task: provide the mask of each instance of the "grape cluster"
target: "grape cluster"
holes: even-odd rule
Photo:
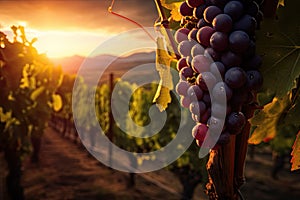
[[[186,0],[180,6],[179,11],[182,16],[181,27],[176,31],[174,36],[180,57],[177,63],[177,69],[179,73],[180,80],[176,86],[176,91],[181,97],[181,105],[189,109],[196,124],[192,132],[193,136],[196,140],[199,146],[203,145],[204,138],[211,139],[218,142],[215,147],[228,143],[230,139],[230,134],[240,134],[247,120],[252,117],[253,112],[249,112],[249,108],[256,102],[256,92],[261,88],[263,81],[261,73],[258,70],[262,63],[261,57],[256,55],[255,36],[255,31],[259,26],[259,24],[262,19],[262,13],[259,9],[260,1],[246,0]],[[213,146],[209,146],[206,148],[213,148]]]

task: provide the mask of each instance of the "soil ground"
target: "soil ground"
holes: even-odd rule
[[[177,179],[173,174],[166,170],[162,170],[146,174],[136,175],[136,183],[135,187],[128,187],[129,174],[112,170],[103,165],[87,153],[83,147],[73,143],[66,139],[61,137],[58,133],[48,128],[43,139],[40,162],[38,165],[25,162],[24,169],[23,184],[27,200],[137,200],[141,199],[146,200],[180,200],[181,185]],[[290,172],[288,162],[284,169],[279,173],[279,180],[272,179],[270,175],[270,170],[272,166],[272,158],[270,153],[260,152],[256,152],[254,159],[247,159],[246,170],[247,183],[242,187],[241,191],[245,199],[252,200],[300,200],[300,172]],[[3,189],[4,176],[5,174],[3,170],[5,166],[1,159],[0,166],[0,199],[6,200]],[[203,192],[203,186],[199,185],[196,190],[193,200],[208,199]]]

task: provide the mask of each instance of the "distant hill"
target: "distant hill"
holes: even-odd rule
[[[52,59],[52,62],[56,65],[61,65],[65,73],[76,74],[81,66],[84,66],[85,77],[92,77],[95,72],[101,71],[103,74],[101,78],[100,82],[106,82],[110,73],[113,73],[115,77],[120,77],[131,69],[146,64],[153,66],[155,66],[155,52],[145,52],[141,53],[135,53],[125,57],[118,57],[111,55],[100,55],[93,57],[88,57],[86,58],[81,56],[75,55],[75,56],[56,59]],[[157,72],[152,69],[148,69],[150,70],[136,71],[132,72],[133,79],[138,79],[142,75],[146,75],[157,76]]]

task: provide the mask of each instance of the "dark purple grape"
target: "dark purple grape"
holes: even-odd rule
[[[228,1],[229,0],[211,0],[211,3],[216,6],[217,6],[221,9],[223,9],[226,4]]]
[[[181,96],[180,102],[181,106],[185,108],[189,108],[190,104],[191,104],[191,102],[189,98],[190,97],[185,96]]]
[[[199,29],[206,26],[210,26],[210,24],[205,21],[204,18],[201,18],[198,22],[196,27]]]
[[[205,27],[200,28],[197,34],[197,41],[202,45],[206,47],[210,45],[210,39],[212,35],[215,31],[212,27],[207,26],[203,26]]]
[[[202,6],[198,6],[197,8],[194,8],[193,16],[198,19],[199,19],[203,18],[203,14],[206,7],[205,5],[200,5]]]
[[[227,113],[227,108],[226,104],[225,106],[218,103],[213,103],[211,106],[211,110],[212,116],[216,117],[221,118],[225,117]]]
[[[238,1],[231,1],[227,3],[224,8],[224,13],[229,15],[232,19],[234,21],[238,20],[242,15],[243,13],[244,7],[242,3]]]
[[[203,54],[205,54],[203,55],[213,60],[214,61],[219,61],[221,57],[221,53],[216,51],[216,50],[210,47],[206,48]]]
[[[188,36],[188,40],[191,42],[197,41],[197,38],[196,38],[198,30],[197,28],[193,28],[189,33]]]
[[[217,144],[222,145],[228,144],[230,140],[230,133],[229,132],[225,130],[225,131],[222,132],[217,142]]]
[[[192,61],[193,57],[191,56],[187,56],[186,59],[187,64],[190,68],[192,65]]]
[[[241,111],[241,109],[243,105],[246,101],[248,96],[248,90],[244,88],[240,88],[242,89],[236,90],[234,91],[231,100],[230,98],[231,110],[237,112]]]
[[[247,15],[242,16],[238,21],[234,23],[233,28],[233,30],[241,30],[247,32],[250,36],[254,35],[256,27],[256,22],[255,18],[251,16],[246,14]]]
[[[190,84],[188,82],[184,81],[179,81],[176,86],[176,91],[179,95],[186,96],[187,94],[188,88],[189,90]]]
[[[232,96],[233,93],[232,90],[226,83],[222,82],[218,82],[214,87],[212,93],[212,94],[214,98],[217,102],[221,102],[225,100],[225,99],[229,100]]]
[[[192,46],[191,42],[187,40],[185,40],[183,41],[178,44],[178,50],[181,55],[181,57],[185,57],[190,55],[191,50]]]
[[[257,55],[256,55],[251,58],[245,61],[242,66],[243,66],[244,69],[256,69],[260,68],[262,64],[262,60],[261,56]]]
[[[226,71],[225,67],[222,62],[213,62],[210,66],[210,72],[216,77],[224,77],[225,73],[225,69]]]
[[[204,92],[202,100],[202,101],[208,106],[206,107],[211,106],[211,98],[209,92]]]
[[[246,82],[247,78],[246,72],[241,68],[239,67],[231,67],[225,74],[225,83],[230,87],[234,89],[242,87]]]
[[[214,134],[219,133],[221,133],[224,127],[224,119],[216,118],[218,117],[211,116],[209,120],[208,119],[208,124],[210,133]],[[213,112],[212,113],[213,115]]]
[[[192,67],[195,72],[198,73],[209,71],[210,67],[210,66],[212,62],[209,58],[203,55],[198,55],[194,57],[192,61]]]
[[[228,46],[228,37],[226,33],[220,32],[217,32],[213,33],[210,39],[210,43],[211,47],[215,49],[216,51],[220,51],[220,52],[225,50]]]
[[[199,43],[198,43],[194,45],[191,50],[191,56],[194,57],[198,55],[203,55],[205,50]]]
[[[255,91],[259,90],[262,87],[263,83],[263,78],[260,72],[256,70],[251,70],[246,72],[247,76],[247,79],[246,86],[249,90],[253,90]]]
[[[243,31],[235,31],[231,33],[229,37],[229,46],[231,51],[238,54],[243,54],[248,48],[250,43],[250,39],[247,33]]]
[[[229,132],[231,134],[235,134],[233,135],[239,134],[242,130],[246,123],[246,119],[242,112],[233,112],[229,115],[228,116],[226,122],[226,128]]]
[[[186,59],[187,58],[183,57],[179,59],[177,63],[177,70],[180,71],[183,67],[187,67],[187,64]]]
[[[206,136],[208,129],[208,128],[205,124],[199,123],[197,125],[196,124],[192,130],[192,136],[197,140],[201,142],[203,142]]]
[[[179,75],[181,80],[187,80],[188,78],[192,78],[194,74],[194,72],[192,68],[188,67],[184,67],[180,70]]]
[[[216,6],[211,6],[207,7],[204,11],[203,15],[206,22],[211,23],[212,23],[213,19],[218,15],[222,13],[222,10]]]
[[[187,3],[185,2],[183,2],[180,7],[179,10],[180,14],[183,16],[192,16],[193,14],[193,8],[189,7]]]
[[[246,51],[244,52],[243,57],[244,59],[248,59],[253,57],[255,54],[256,50],[256,46],[254,41],[252,40],[251,39],[248,47]]]
[[[226,14],[220,14],[218,15],[214,18],[212,23],[213,27],[216,31],[225,32],[226,32],[226,33],[231,31],[232,27],[232,20],[230,16]]]
[[[256,17],[259,11],[259,6],[255,1],[251,1],[251,2],[247,7],[246,13],[254,17]]]
[[[208,119],[211,117],[211,108],[207,106],[208,107],[204,113],[200,116],[200,122],[206,124],[207,124]],[[204,104],[209,105],[207,103]]]
[[[187,91],[187,94],[191,100],[192,101],[197,101],[202,100],[203,94],[203,92],[201,88],[197,85],[193,85],[189,87]]]
[[[189,7],[196,8],[197,7],[205,4],[204,0],[186,0],[186,4],[187,3]]]
[[[191,101],[189,108],[190,112],[196,115],[199,115],[200,113],[200,117],[206,110],[206,106],[204,102],[200,101],[193,101],[192,103]]]
[[[179,43],[185,40],[188,40],[188,35],[190,31],[189,29],[185,28],[182,28],[178,29],[175,33],[174,38],[177,43]]]
[[[225,67],[229,68],[235,66],[240,66],[242,62],[242,58],[236,54],[230,51],[226,51],[228,52],[223,53],[221,57],[221,59],[222,63],[226,66]]]
[[[217,82],[215,77],[214,76],[211,72],[203,72],[201,73],[197,76],[196,83],[202,90],[207,91],[211,89],[215,86],[216,82]]]

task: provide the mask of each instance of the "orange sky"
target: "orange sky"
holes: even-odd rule
[[[125,20],[108,13],[107,9],[112,1],[108,0],[57,0],[53,1],[49,0],[32,1],[19,0],[17,1],[0,1],[0,29],[9,35],[10,25],[25,25],[28,38],[38,37],[38,40],[35,45],[41,53],[46,53],[50,57],[60,57],[71,56],[75,54],[79,55],[86,56],[100,44],[111,37],[120,33],[137,28],[137,26]],[[146,27],[152,27],[154,22],[157,18],[157,13],[153,0],[115,0],[114,11],[124,15],[140,23]],[[110,50],[109,54],[115,54],[114,50]],[[133,40],[134,43],[135,38],[128,38]]]

